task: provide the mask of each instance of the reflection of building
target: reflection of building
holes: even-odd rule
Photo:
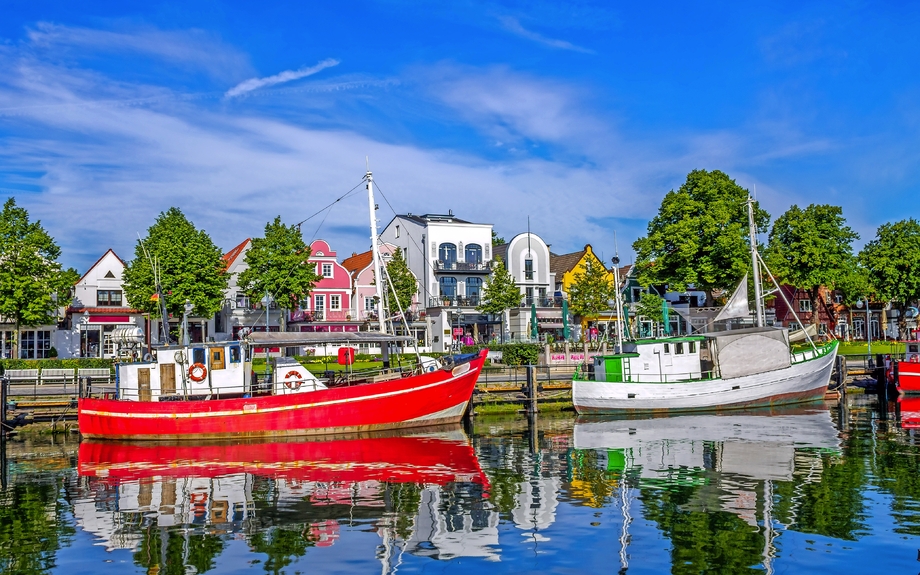
[[[419,509],[415,519],[411,537],[405,543],[406,550],[415,555],[444,560],[460,557],[482,557],[491,560],[498,560],[500,555],[498,526],[499,518],[497,511],[483,509],[475,511],[456,505],[458,501],[447,501],[439,488],[429,487],[422,491]]]

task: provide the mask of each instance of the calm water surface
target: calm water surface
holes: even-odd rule
[[[541,416],[532,428],[521,418],[474,421],[471,428],[446,428],[423,433],[286,443],[141,446],[101,443],[7,441],[4,486],[0,503],[0,569],[4,573],[363,573],[537,573],[855,573],[920,571],[920,443],[907,422],[920,408],[891,403],[885,414],[876,409],[875,396],[851,396],[845,407],[836,403],[768,414],[708,415],[616,420]]]

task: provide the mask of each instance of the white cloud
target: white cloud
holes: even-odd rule
[[[270,86],[295,80],[316,74],[324,69],[338,65],[340,61],[333,59],[326,59],[311,67],[304,67],[297,70],[288,70],[272,76],[261,78],[253,78],[240,83],[226,92],[225,96],[229,98],[238,96],[266,86]]]
[[[536,32],[525,29],[518,19],[510,16],[499,16],[498,19],[506,30],[518,36],[544,45],[553,48],[578,52],[589,54],[595,54],[593,50],[576,45],[564,40],[550,38]]]

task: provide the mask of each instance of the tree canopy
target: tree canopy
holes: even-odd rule
[[[124,272],[124,290],[128,303],[134,308],[159,318],[159,308],[157,298],[152,298],[157,292],[157,283],[151,263],[156,264],[161,287],[159,297],[164,298],[167,313],[177,317],[183,313],[186,299],[194,306],[194,314],[201,317],[209,317],[221,309],[228,282],[221,250],[216,246],[206,232],[197,229],[178,208],[173,207],[158,216],[155,222],[148,230],[146,237],[138,241],[135,251],[135,257],[127,266]]]
[[[476,309],[485,313],[494,314],[502,314],[504,323],[504,311],[519,306],[523,296],[520,289],[500,258],[495,258],[491,274],[483,288],[480,303]]]
[[[412,304],[413,298],[418,291],[418,283],[416,278],[408,268],[401,249],[397,247],[393,252],[391,259],[386,265],[386,274],[388,278],[388,287],[385,293],[387,300],[392,302],[388,315],[393,315],[401,310],[404,312],[408,310]],[[397,303],[392,301],[394,291],[397,297]]]
[[[832,290],[839,284],[846,282],[856,262],[852,250],[852,243],[860,237],[847,224],[839,206],[813,204],[804,209],[794,205],[776,220],[770,233],[766,259],[771,270],[780,282],[798,288],[805,289],[811,301],[812,323],[817,325],[819,318],[818,310],[820,304],[819,289],[822,285]]]
[[[264,237],[252,239],[251,247],[247,250],[244,258],[248,268],[239,274],[238,284],[241,289],[254,296],[259,296],[268,292],[281,308],[289,310],[295,309],[312,291],[316,283],[322,279],[314,266],[306,263],[311,254],[311,249],[304,242],[299,228],[295,226],[285,226],[278,215],[273,221],[266,224]]]
[[[749,193],[722,171],[695,170],[688,174],[686,182],[676,191],[670,191],[663,199],[658,213],[648,225],[648,235],[633,242],[636,257],[637,279],[643,285],[668,285],[671,290],[684,291],[691,285],[707,293],[707,305],[711,305],[713,289],[732,289],[750,268],[748,215],[746,204]],[[769,214],[754,203],[755,224],[760,228],[765,228],[769,221]]]
[[[63,270],[57,260],[62,252],[54,240],[44,229],[39,221],[31,222],[27,210],[17,206],[14,198],[9,198],[4,204],[0,217],[0,314],[13,322],[18,333],[21,326],[34,326],[56,322],[55,310],[58,306],[57,300],[69,298],[70,290],[79,277],[74,269]]]
[[[907,334],[905,312],[908,306],[920,298],[920,223],[911,218],[894,223],[886,223],[878,228],[875,239],[867,243],[859,255],[859,261],[867,270],[870,282],[875,288],[878,297],[884,301],[890,301],[893,307],[899,310],[898,325],[900,334]]]
[[[583,318],[596,318],[600,312],[610,308],[610,301],[616,297],[615,287],[610,279],[608,270],[596,257],[587,257],[584,261],[583,268],[575,272],[573,280],[568,289],[569,308],[572,313]]]

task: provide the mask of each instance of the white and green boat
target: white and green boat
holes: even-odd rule
[[[693,335],[631,341],[619,341],[614,354],[597,356],[576,372],[573,382],[573,402],[577,413],[636,413],[736,409],[808,402],[824,398],[834,366],[838,347],[836,340],[821,346],[815,344],[800,321],[801,333],[811,346],[805,351],[794,351],[790,345],[790,337],[788,328],[765,326],[760,283],[760,266],[764,264],[756,248],[756,231],[753,223],[752,200],[749,207],[756,307],[753,327]],[[750,315],[745,278],[732,298]],[[785,298],[775,279],[764,266],[780,297]]]

